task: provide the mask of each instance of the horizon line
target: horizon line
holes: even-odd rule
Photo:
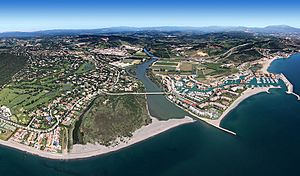
[[[264,28],[272,26],[282,26],[289,27],[293,28],[300,29],[300,27],[295,27],[290,25],[282,24],[270,24],[272,25],[260,26],[251,26],[233,25],[227,25],[229,26],[223,25],[216,25],[198,26],[177,25],[171,26],[173,25],[157,26],[109,26],[105,27],[89,28],[75,28],[77,27],[71,28],[55,28],[43,29],[27,30],[29,31],[23,30],[16,30],[4,31],[0,31],[0,34],[7,33],[14,33],[12,32],[20,33],[24,33],[41,32],[46,31],[65,30],[94,30],[101,29],[120,28],[134,28],[138,29],[147,28],[162,28],[166,27],[183,28],[207,28],[211,27],[220,28],[232,28],[236,27],[253,28]]]

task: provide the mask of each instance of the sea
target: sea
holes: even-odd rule
[[[220,125],[235,132],[237,136],[230,135],[199,121],[194,123],[183,125],[170,130],[127,148],[111,153],[87,159],[73,160],[56,160],[46,159],[0,145],[0,176],[22,176],[26,175],[35,176],[124,176],[217,176],[300,176],[300,103],[295,96],[286,94],[285,89],[273,89],[268,93],[260,93],[245,100],[236,108],[230,112]],[[276,73],[284,73],[289,80],[294,84],[295,92],[300,94],[300,54],[295,54],[289,58],[274,60],[268,71]],[[172,110],[172,105],[165,105],[169,112],[177,112],[179,109]],[[154,112],[154,106],[149,103]],[[166,115],[157,113],[156,115]]]

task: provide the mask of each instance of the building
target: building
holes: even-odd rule
[[[8,120],[10,120],[10,118],[12,115],[12,114],[9,108],[5,106],[2,106],[0,109],[0,116],[1,114],[3,119],[4,118]]]

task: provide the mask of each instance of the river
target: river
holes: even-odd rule
[[[167,99],[164,95],[147,95],[147,100],[150,114],[155,117],[156,117],[160,120],[166,120],[172,118],[182,118],[187,115],[189,115],[188,113],[179,108],[168,100]],[[136,76],[144,85],[147,92],[158,92],[162,91],[162,89],[150,80],[146,75],[146,73],[149,68],[154,62],[158,60],[158,58],[154,56],[146,50],[144,50],[151,58],[151,59],[137,66],[136,71]]]
[[[286,94],[283,90],[277,89],[273,89],[270,94],[266,93],[261,93],[245,100],[222,121],[222,126],[237,132],[237,136],[232,136],[201,122],[184,125],[170,130],[159,135],[119,151],[88,159],[68,161],[59,161],[42,158],[2,146],[0,148],[0,174],[7,176],[28,175],[35,176],[39,175],[48,176],[77,176],[81,175],[88,176],[141,176],[151,176],[155,175],[162,176],[193,176],[206,175],[215,176],[219,175],[236,176],[265,176],[300,175],[299,165],[300,161],[300,128],[300,120],[299,116],[300,112],[300,102],[296,100],[295,96]],[[298,72],[300,65],[300,55],[294,55],[291,60],[275,61],[271,64],[270,71],[277,72],[289,72],[294,75],[294,79],[290,79],[295,85],[300,83],[300,78]]]

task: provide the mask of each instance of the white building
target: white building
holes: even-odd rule
[[[2,106],[0,109],[0,115],[1,115],[8,120],[10,120],[10,118],[12,115],[12,114],[9,108],[5,106]]]

